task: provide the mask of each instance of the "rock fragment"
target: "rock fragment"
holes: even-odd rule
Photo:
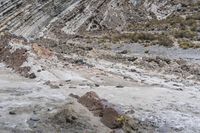
[[[30,80],[31,79],[37,78],[36,77],[35,73],[31,73],[29,76]]]
[[[86,107],[88,108],[88,110],[93,112],[95,116],[102,116],[103,106],[103,105],[100,98],[98,96],[95,92],[87,92],[86,94],[81,97],[79,97],[81,98],[77,101]]]
[[[14,111],[10,111],[9,114],[12,115],[16,115],[16,112]]]
[[[79,99],[80,97],[79,96],[72,93],[70,94],[69,95],[69,96],[74,98]]]
[[[116,88],[123,88],[125,87],[121,85],[117,85],[119,86],[116,86]]]
[[[119,112],[115,109],[111,107],[107,107],[109,108],[105,108],[103,111],[103,116],[101,120],[102,122],[103,123],[108,127],[112,129],[121,128],[123,125],[122,121],[118,120],[121,118],[119,117],[122,117]]]

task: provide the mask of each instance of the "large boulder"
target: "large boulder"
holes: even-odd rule
[[[95,116],[97,116],[101,117],[101,122],[108,127],[112,129],[114,129],[121,128],[123,125],[123,118],[124,118],[122,113],[120,113],[114,105],[109,103],[105,100],[99,98],[99,97],[96,93],[91,91],[92,92],[88,92],[84,95],[80,97],[78,101],[83,105],[88,108],[88,110],[92,112]]]

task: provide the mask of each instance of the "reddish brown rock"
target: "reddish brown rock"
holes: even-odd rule
[[[115,129],[122,128],[123,124],[123,120],[121,120],[123,117],[122,113],[119,112],[114,105],[109,103],[105,100],[99,98],[97,94],[94,92],[87,92],[87,93],[78,99],[79,103],[80,103],[86,107],[95,115],[101,117],[101,122],[108,127],[112,129]]]
[[[123,125],[123,123],[119,120],[122,115],[120,115],[120,113],[113,107],[107,107],[109,108],[104,108],[103,112],[103,116],[101,120],[103,124],[112,129],[121,128]]]
[[[0,62],[4,62],[7,66],[11,68],[22,75],[22,76],[29,77],[28,74],[29,76],[30,67],[20,67],[24,64],[23,63],[27,61],[27,49],[21,48],[16,49],[12,49],[12,46],[8,44],[10,43],[8,42],[17,43],[24,43],[22,44],[26,45],[26,41],[22,39],[21,39],[9,34],[5,34],[0,36]]]
[[[18,37],[10,34],[9,33],[5,33],[2,35],[0,35],[0,62],[4,62],[7,66],[7,67],[11,68],[23,76],[27,78],[31,78],[32,79],[36,78],[36,75],[34,73],[30,73],[31,68],[28,66],[22,67],[23,63],[27,61],[28,55],[28,50],[22,47],[16,49],[8,43],[12,43],[14,45],[18,44],[23,45],[27,45],[27,41],[23,38]]]
[[[87,92],[86,94],[79,98],[78,102],[80,103],[86,107],[87,107],[89,111],[94,112],[92,113],[96,116],[102,116],[103,108],[103,104],[101,100],[97,95],[95,92]]]
[[[49,59],[53,56],[53,53],[48,49],[40,46],[35,43],[32,45],[33,50],[38,56],[42,58]]]

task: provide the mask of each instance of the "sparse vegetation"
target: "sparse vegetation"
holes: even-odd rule
[[[124,124],[127,120],[128,119],[124,116],[120,116],[116,119],[117,121],[118,122],[123,125],[124,125]]]
[[[178,30],[180,31],[175,31],[174,34],[175,37],[178,38],[185,38],[192,39],[197,36],[197,33],[190,30]]]
[[[155,18],[140,22],[130,23],[127,27],[127,31],[131,31],[134,33],[116,34],[112,35],[109,37],[110,39],[107,38],[100,41],[100,42],[109,41],[113,43],[124,42],[130,42],[141,43],[145,45],[143,46],[148,46],[157,44],[160,45],[167,47],[171,47],[175,44],[173,38],[180,40],[180,39],[185,40],[189,40],[187,41],[182,41],[181,43],[181,47],[185,48],[190,47],[192,47],[190,42],[199,40],[198,39],[198,34],[197,34],[199,29],[200,19],[199,9],[198,8],[200,4],[200,2],[198,2],[194,4],[190,4],[183,2],[183,5],[188,5],[186,10],[184,6],[179,12],[180,13],[169,15],[166,19],[160,20],[155,19]],[[187,14],[183,14],[182,12],[186,12],[187,10]],[[194,13],[192,15],[191,12],[193,9]]]
[[[172,47],[174,43],[168,36],[161,35],[163,36],[159,36],[158,39],[158,44],[164,46],[168,47]]]
[[[179,46],[184,49],[192,48],[194,45],[189,41],[179,41]]]
[[[193,48],[200,48],[200,44],[194,43],[188,40],[181,40],[177,43],[179,43],[179,47],[180,47],[184,49]]]
[[[200,20],[200,14],[199,13],[195,13],[195,14],[188,16],[187,16],[186,20]]]
[[[99,38],[98,43],[104,43],[108,41],[112,42],[113,43],[124,42],[128,42],[143,43],[145,46],[154,45],[156,44],[168,47],[172,47],[174,42],[173,41],[167,34],[157,34],[136,32],[134,33],[117,34],[115,34],[110,36],[110,38],[106,37]]]
[[[184,49],[193,48],[200,48],[200,45],[194,43],[188,40],[182,40],[180,41],[179,42],[179,46]]]
[[[112,42],[126,41],[137,42],[152,41],[157,39],[157,38],[154,34],[148,33],[127,33],[125,34],[113,35],[111,41],[112,39]]]

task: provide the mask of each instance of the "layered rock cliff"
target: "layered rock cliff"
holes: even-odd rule
[[[168,0],[108,0],[48,0],[1,0],[0,7],[0,31],[4,30],[8,30],[17,35],[23,35],[21,36],[32,38],[40,36],[38,33],[44,30],[49,30],[50,28],[56,30],[60,30],[68,34],[75,34],[80,32],[83,33],[87,31],[112,30],[122,31],[128,24],[136,22],[143,22],[143,21],[156,18],[157,19],[165,19],[172,14],[180,12],[183,9],[189,11],[189,6],[193,3],[200,2],[197,0],[190,1]],[[188,8],[184,9],[186,5]]]

